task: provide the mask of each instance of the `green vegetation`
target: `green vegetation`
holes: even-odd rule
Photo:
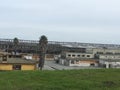
[[[47,50],[48,40],[46,36],[44,35],[42,35],[39,41],[39,44],[40,54],[39,67],[41,71],[43,67],[44,66],[45,56]]]
[[[1,71],[0,74],[0,90],[120,90],[120,69],[86,69],[88,70],[84,69],[86,70],[71,70],[53,71]]]

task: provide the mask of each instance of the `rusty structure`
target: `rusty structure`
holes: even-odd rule
[[[103,44],[87,43],[71,42],[64,42],[52,41],[48,41],[48,46],[47,53],[58,54],[62,52],[62,51],[77,52],[85,53],[86,52],[86,48],[120,48],[120,45],[112,44]],[[39,41],[37,40],[25,40],[19,39],[19,43],[17,47],[17,51],[19,52],[26,53],[39,53],[40,49],[39,51]],[[3,50],[7,52],[11,52],[15,50],[14,43],[13,44],[13,39],[2,39],[1,37],[0,42],[0,50]]]

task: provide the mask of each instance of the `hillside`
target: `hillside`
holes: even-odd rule
[[[120,90],[120,69],[95,69],[97,70],[91,69],[86,69],[84,70],[72,70],[54,71],[1,71],[0,74],[0,90]]]

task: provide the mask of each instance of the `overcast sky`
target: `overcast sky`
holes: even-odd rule
[[[120,44],[120,0],[0,0],[0,38],[10,38],[18,37],[19,39],[38,40],[40,36],[44,34],[48,37],[49,41],[63,41],[91,43],[103,43]]]

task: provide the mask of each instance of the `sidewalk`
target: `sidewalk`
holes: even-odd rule
[[[43,70],[56,70],[47,65],[44,65]]]

